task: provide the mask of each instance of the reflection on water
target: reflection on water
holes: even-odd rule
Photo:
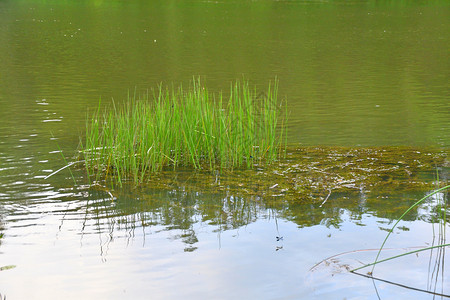
[[[114,197],[103,187],[58,188],[44,201],[43,195],[1,205],[1,213],[5,236],[1,247],[0,266],[13,265],[18,267],[0,272],[5,294],[12,298],[57,298],[63,295],[69,299],[83,298],[128,298],[145,299],[150,292],[156,299],[176,299],[182,294],[188,298],[207,297],[226,299],[231,297],[262,298],[278,298],[335,299],[336,295],[349,298],[360,297],[375,299],[375,292],[370,281],[350,275],[347,269],[360,266],[373,260],[387,230],[392,224],[392,219],[374,216],[364,203],[371,200],[350,194],[337,195],[321,207],[316,203],[306,202],[288,203],[268,197],[238,196],[221,192],[205,192],[192,186],[179,184],[179,188],[170,190],[149,187],[138,190],[134,188],[112,191]],[[427,216],[437,198],[432,198],[419,208],[408,221],[401,222],[383,255],[399,254],[410,248],[425,246],[432,241],[430,224],[420,220]],[[417,256],[401,259],[379,267],[378,276],[397,282],[421,287],[427,275],[429,256],[424,252]],[[378,287],[383,300],[400,298],[423,299],[424,295],[381,283]],[[423,193],[404,193],[392,197],[392,201],[403,201],[407,198],[415,199]],[[344,252],[350,252],[316,266],[319,261]],[[448,281],[448,274],[443,274],[444,283]],[[31,289],[22,289],[24,281]],[[447,197],[443,193],[435,197]],[[400,272],[407,266],[408,272]]]
[[[435,188],[433,182],[436,169],[442,182],[448,180],[449,123],[448,118],[448,52],[448,1],[352,1],[142,1],[74,1],[0,0],[0,293],[11,299],[175,299],[190,299],[377,299],[372,282],[348,273],[346,269],[372,261],[379,246],[393,222],[413,202]],[[83,168],[72,168],[76,185],[67,169],[44,179],[73,159],[85,126],[85,113],[112,98],[122,102],[129,90],[144,92],[162,82],[176,85],[189,81],[193,75],[201,75],[211,91],[228,90],[230,81],[244,76],[259,88],[278,75],[280,82],[279,96],[287,97],[290,108],[289,142],[313,147],[298,148],[272,169],[236,170],[232,175],[223,170],[218,176],[182,170],[157,175],[147,186],[114,188],[106,184],[88,187]],[[384,255],[403,253],[405,247],[433,245],[433,230],[437,231],[438,198],[431,198],[411,212],[395,231]],[[377,276],[426,289],[430,255],[423,253],[380,265]],[[377,284],[381,299],[424,299],[426,295],[385,284]],[[315,147],[319,145],[365,146],[396,145],[416,147],[356,148]],[[339,256],[313,267],[324,259],[347,252]],[[450,282],[445,272],[440,285]],[[442,147],[431,151],[422,145]]]
[[[250,298],[267,299],[280,298],[335,299],[336,295],[349,298],[356,297],[375,298],[372,282],[348,273],[347,268],[357,267],[374,259],[375,251],[359,251],[328,261],[311,270],[314,265],[329,257],[343,252],[378,248],[391,224],[408,206],[434,188],[436,169],[442,181],[448,173],[447,151],[439,149],[400,147],[368,148],[312,147],[289,149],[287,157],[274,166],[214,174],[187,169],[169,170],[153,177],[148,185],[116,187],[107,184],[86,186],[87,179],[81,166],[74,166],[75,185],[67,168],[44,180],[50,174],[65,165],[57,144],[61,141],[36,135],[25,140],[22,135],[6,135],[2,146],[0,180],[1,191],[0,214],[1,228],[0,267],[17,266],[0,271],[2,293],[11,298],[101,298],[116,299],[123,298],[144,299],[150,294],[159,299],[177,299],[182,294],[187,298]],[[405,247],[422,247],[433,242],[431,225],[437,212],[437,198],[432,198],[410,213],[396,230],[387,254],[404,252]],[[419,287],[427,275],[429,256],[421,255],[381,266],[377,276]],[[423,294],[387,285],[380,285],[381,299],[423,299]],[[13,152],[4,147],[15,143],[28,145]],[[443,274],[443,283],[448,282],[448,275]],[[408,274],[399,271],[408,266]],[[29,288],[23,290],[24,282]]]
[[[178,238],[188,247],[184,251],[192,251],[196,249],[195,245],[198,241],[195,229],[199,223],[215,232],[219,233],[230,230],[236,230],[261,220],[265,220],[276,225],[278,219],[292,222],[301,228],[319,225],[323,225],[327,228],[339,229],[349,221],[359,226],[366,226],[363,220],[376,213],[367,208],[366,198],[349,194],[341,194],[328,201],[340,203],[338,205],[332,204],[321,207],[317,204],[311,203],[290,203],[257,197],[245,197],[229,195],[218,193],[206,193],[199,191],[176,190],[155,192],[151,190],[136,192],[126,192],[122,190],[118,196],[113,198],[103,191],[89,189],[88,193],[90,200],[86,202],[85,207],[72,208],[78,211],[86,213],[81,230],[82,234],[89,233],[95,228],[94,232],[108,233],[112,237],[115,231],[126,231],[131,239],[136,229],[141,230],[155,226],[164,231],[176,231],[181,233],[173,236],[174,240]],[[441,193],[426,201],[404,219],[408,221],[423,220],[434,223],[438,222],[442,200],[446,195]],[[403,210],[396,210],[385,205],[379,207],[388,213],[388,218],[380,217],[377,222],[380,230],[388,231],[393,217],[399,217]],[[399,203],[409,196],[407,200],[408,206],[415,202],[421,193],[409,193],[398,195],[390,194],[390,202]],[[277,229],[273,238],[279,241],[284,241]],[[403,225],[398,230],[409,231],[408,225]],[[62,221],[68,220],[65,216]]]

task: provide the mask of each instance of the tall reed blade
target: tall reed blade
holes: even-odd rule
[[[124,180],[132,180],[137,184],[143,182],[146,177],[167,167],[175,168],[180,165],[190,166],[196,169],[207,169],[251,167],[256,163],[270,163],[276,160],[283,148],[286,120],[282,122],[282,128],[278,131],[278,121],[280,117],[277,98],[278,82],[270,85],[264,97],[258,97],[255,89],[251,89],[246,81],[232,83],[227,104],[223,100],[223,94],[212,94],[201,83],[199,78],[194,78],[190,86],[186,91],[182,86],[170,89],[161,85],[155,90],[140,97],[128,94],[128,98],[124,105],[116,105],[113,101],[110,107],[102,110],[100,104],[97,110],[87,117],[85,141],[82,146],[88,174],[96,180],[112,179],[119,184]]]

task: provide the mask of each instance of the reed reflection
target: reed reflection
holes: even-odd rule
[[[299,150],[277,166],[252,170],[234,170],[232,174],[224,171],[219,175],[209,172],[193,172],[188,169],[165,171],[151,179],[148,184],[137,187],[132,183],[120,187],[95,185],[90,187],[85,210],[84,233],[93,233],[91,228],[95,228],[95,232],[107,237],[108,243],[118,237],[125,237],[128,242],[136,237],[137,229],[145,244],[145,236],[157,232],[170,232],[170,238],[182,241],[185,245],[185,251],[196,251],[199,240],[198,233],[204,231],[220,233],[224,231],[238,229],[261,219],[269,219],[275,217],[294,222],[300,227],[307,227],[321,224],[327,227],[339,228],[348,221],[364,227],[364,217],[370,214],[379,218],[379,229],[388,231],[388,224],[399,217],[415,200],[430,192],[437,185],[441,184],[446,180],[442,176],[437,180],[435,171],[429,171],[435,163],[439,175],[444,171],[445,155],[439,152],[425,156],[413,149],[381,149],[377,150],[357,149],[319,149]],[[430,199],[407,215],[403,220],[410,221],[421,219],[432,223],[440,221],[434,217],[439,209],[434,200]],[[404,226],[398,230],[410,230]]]

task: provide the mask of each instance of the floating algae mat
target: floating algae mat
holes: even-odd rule
[[[429,191],[448,180],[448,150],[432,148],[396,147],[294,147],[286,144],[286,105],[278,102],[277,95],[277,81],[269,86],[266,92],[260,93],[249,87],[247,82],[233,84],[225,101],[222,94],[211,94],[198,80],[194,80],[189,88],[168,89],[161,86],[151,94],[140,98],[132,97],[122,106],[113,105],[103,110],[99,109],[88,117],[86,125],[86,139],[82,150],[88,175],[100,188],[108,183],[121,186],[125,183],[158,189],[178,189],[211,192],[223,191],[230,195],[275,200],[281,197],[285,201],[309,201],[323,205],[335,196],[351,193],[358,193],[366,195],[386,195],[414,191]]]
[[[249,87],[247,82],[232,84],[229,95],[225,101],[222,94],[211,94],[198,80],[194,80],[186,91],[181,86],[177,89],[160,88],[151,95],[146,95],[140,98],[130,97],[124,106],[113,105],[103,111],[99,108],[93,115],[89,116],[86,125],[86,138],[82,149],[88,174],[97,181],[108,177],[121,184],[125,178],[139,184],[145,181],[153,174],[160,172],[165,168],[175,169],[181,166],[187,166],[197,169],[215,170],[220,169],[232,169],[240,167],[251,167],[256,163],[270,163],[277,159],[284,146],[283,140],[286,136],[285,118],[279,123],[280,115],[286,117],[286,111],[281,114],[280,105],[277,99],[277,82],[270,84],[265,93],[259,93]]]
[[[329,205],[337,199],[341,202],[347,200],[349,195],[356,193],[376,204],[381,200],[387,206],[385,200],[394,195],[413,192],[426,192],[439,186],[444,186],[448,179],[450,169],[447,150],[404,147],[384,147],[362,148],[340,147],[286,147],[286,156],[269,165],[265,164],[257,165],[251,169],[222,170],[215,172],[204,170],[194,170],[190,167],[181,167],[176,170],[164,169],[150,178],[139,188],[157,190],[177,190],[207,193],[223,192],[230,196],[252,199],[270,206],[289,205],[296,203],[311,203],[315,206]],[[403,204],[407,208],[409,202],[401,204],[395,200],[392,204],[394,210],[402,210]],[[114,189],[107,189],[114,194]]]

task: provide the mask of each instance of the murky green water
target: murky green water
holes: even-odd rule
[[[372,281],[347,273],[346,265],[354,267],[374,259],[374,251],[353,252],[311,267],[328,257],[348,251],[378,248],[392,222],[404,209],[433,188],[432,181],[437,167],[442,180],[448,177],[448,149],[450,145],[449,57],[450,5],[445,1],[129,1],[24,1],[0,0],[0,236],[0,267],[17,266],[0,272],[0,293],[10,299],[231,299],[378,299]],[[59,150],[71,161],[84,130],[86,112],[113,98],[120,102],[131,91],[143,92],[159,83],[186,84],[198,74],[212,91],[228,90],[230,81],[244,77],[263,90],[275,76],[280,80],[279,95],[288,99],[290,116],[289,141],[294,146],[364,146],[358,150],[347,148],[295,148],[277,168],[219,174],[194,174],[190,169],[165,173],[140,189],[89,187],[83,169],[73,168],[75,183],[67,169],[47,179],[43,178],[65,165]],[[403,248],[432,244],[432,217],[442,193],[420,206],[401,225],[388,245],[395,254]],[[378,277],[427,289],[429,252],[384,264],[376,273]],[[423,299],[432,296],[383,283],[376,283],[381,299]],[[439,285],[448,286],[448,273],[443,280]]]

